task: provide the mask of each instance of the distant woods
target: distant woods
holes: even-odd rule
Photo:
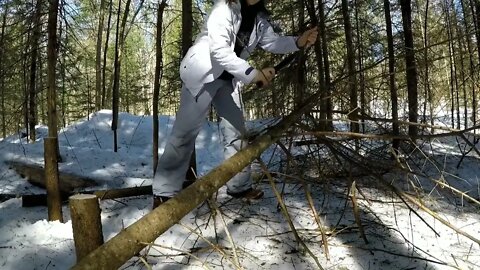
[[[420,131],[414,126],[402,131],[395,120],[432,124],[434,120],[448,119],[447,124],[454,128],[474,127],[478,118],[478,95],[480,67],[480,2],[472,0],[373,0],[363,1],[353,0],[331,1],[298,0],[290,1],[277,0],[269,2],[275,28],[283,30],[283,34],[297,34],[314,25],[319,25],[319,40],[311,49],[304,51],[290,67],[278,75],[270,88],[257,90],[246,87],[244,97],[248,119],[286,115],[300,106],[310,94],[319,93],[321,97],[308,115],[320,130],[333,130],[332,120],[345,119],[353,132],[366,132],[363,120],[367,117],[386,118],[393,121],[390,132],[397,134],[402,132],[413,136]],[[59,128],[99,110],[106,109],[115,111],[112,128],[116,128],[117,112],[152,115],[157,109],[160,114],[174,114],[178,105],[180,82],[178,72],[180,59],[190,45],[213,1],[89,0],[60,1],[58,9],[55,76],[58,124]],[[5,0],[0,2],[0,138],[20,131],[32,141],[36,139],[35,125],[48,123],[47,84],[47,27],[49,0],[14,1]],[[282,56],[273,55],[257,50],[250,62],[258,68],[271,66],[280,61]],[[164,13],[159,21],[158,12]]]

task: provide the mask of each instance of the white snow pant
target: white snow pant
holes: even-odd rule
[[[217,79],[211,83],[205,84],[195,98],[186,87],[182,85],[180,104],[173,127],[171,134],[166,144],[164,152],[159,161],[153,183],[153,191],[155,195],[172,197],[182,189],[182,185],[185,180],[186,173],[189,168],[190,158],[194,148],[195,140],[206,120],[210,105],[212,103],[215,107],[217,112],[221,119],[219,124],[224,146],[224,158],[226,159],[232,156],[240,149],[247,145],[247,141],[241,139],[246,132],[241,97],[238,89],[234,89],[231,81]],[[243,191],[251,187],[250,167],[248,166],[226,183],[228,191],[234,193]]]

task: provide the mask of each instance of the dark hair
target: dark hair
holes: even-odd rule
[[[249,6],[249,11],[252,12],[252,11],[256,13],[257,14],[262,13],[266,15],[271,15],[271,12],[266,8],[265,1],[263,0],[261,0],[255,4],[251,6]],[[247,6],[247,1],[245,0],[239,0],[241,4]],[[231,0],[227,0],[231,2],[233,1]],[[235,1],[237,0],[232,0]]]

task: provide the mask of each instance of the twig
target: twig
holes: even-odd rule
[[[309,189],[309,186],[306,184],[302,174],[301,173],[299,178],[298,178],[301,182],[303,187],[304,187],[306,197],[315,220],[317,224],[319,230],[321,234],[325,255],[328,261],[330,258],[329,254],[328,241],[327,236],[323,225],[317,212]],[[285,145],[280,142],[277,142],[277,143],[287,156],[289,162],[293,162],[296,167],[298,168],[297,164],[294,161],[291,153],[285,146]]]
[[[221,211],[213,201],[210,204],[215,210],[220,218],[223,224],[225,231],[226,234],[229,241],[232,246],[232,251],[236,264],[241,267],[238,269],[244,269],[241,266],[236,249],[236,246],[231,234],[226,223],[222,213]]]
[[[364,229],[360,217],[358,204],[356,198],[356,183],[353,179],[351,186],[350,199],[351,197],[353,207],[353,211],[356,223],[358,224],[360,234],[366,245],[367,244],[369,243],[366,237]]]
[[[453,230],[459,234],[464,236],[480,245],[480,240],[469,234],[458,228],[449,222],[444,219],[417,200],[410,195],[406,193],[402,192],[400,192],[401,195],[406,198],[411,202],[418,206],[420,208],[424,211],[443,224]]]
[[[231,260],[225,251],[222,250],[219,246],[214,244],[202,235],[183,223],[180,223],[178,224],[185,228],[192,233],[196,234],[197,235],[208,244],[215,250],[217,251],[223,256],[232,262],[232,263],[236,268],[237,269],[241,269],[242,267],[236,263],[237,262]]]
[[[273,191],[274,191],[277,200],[280,204],[282,212],[288,223],[297,241],[314,260],[317,265],[318,268],[322,270],[324,269],[321,265],[318,259],[302,240],[298,234],[294,225],[291,219],[285,204],[281,196],[276,187],[272,177],[267,168],[264,162],[260,159],[258,159],[259,162],[262,168],[267,176]]]
[[[181,253],[179,255],[183,256],[186,255],[190,256],[202,263],[202,266],[207,267],[205,268],[210,269],[210,267],[198,257],[192,253],[188,251],[175,248],[171,247],[169,247],[154,243],[141,243],[148,247],[159,247],[161,248],[176,251]],[[141,257],[140,258],[148,268],[148,263]],[[151,268],[151,267],[149,268],[150,270]]]

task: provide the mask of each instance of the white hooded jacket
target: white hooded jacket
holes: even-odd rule
[[[186,88],[189,89],[193,96],[197,96],[203,85],[213,81],[226,71],[233,75],[236,79],[246,84],[251,83],[259,71],[250,66],[246,60],[258,44],[264,50],[273,53],[284,54],[298,50],[296,43],[296,37],[290,36],[279,36],[274,30],[268,19],[267,15],[263,14],[257,15],[255,24],[248,43],[238,57],[234,51],[236,36],[241,24],[241,6],[239,1],[228,4],[226,0],[217,0],[193,45],[188,51],[181,63],[180,68],[180,77]]]

